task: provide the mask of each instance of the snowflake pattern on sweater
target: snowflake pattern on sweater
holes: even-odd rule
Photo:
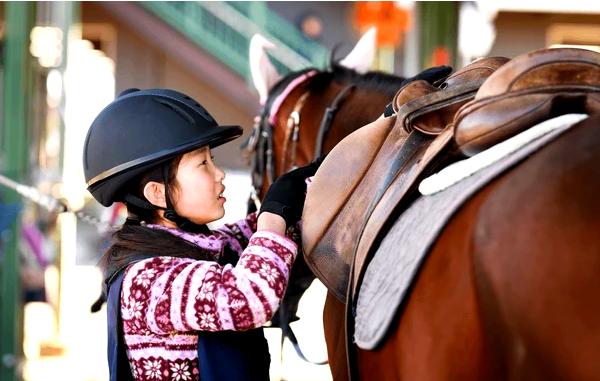
[[[125,342],[134,380],[171,380],[178,381],[199,380],[196,331],[245,330],[262,326],[271,318],[285,292],[291,267],[297,254],[297,244],[285,237],[268,231],[256,232],[256,217],[253,213],[246,219],[214,231],[211,235],[187,233],[179,230],[152,225],[153,228],[164,229],[209,251],[217,260],[227,246],[240,254],[237,266],[228,265],[222,266],[215,262],[173,257],[154,257],[131,264],[126,270],[121,293],[121,310]]]

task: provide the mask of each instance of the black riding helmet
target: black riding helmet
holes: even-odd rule
[[[130,89],[123,92],[96,117],[88,131],[83,150],[83,165],[87,188],[96,200],[106,207],[117,201],[124,201],[125,195],[123,190],[128,183],[148,170],[177,156],[203,146],[216,147],[241,136],[243,129],[239,126],[220,126],[210,114],[197,102],[185,94],[169,89]]]

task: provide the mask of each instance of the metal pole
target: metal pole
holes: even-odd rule
[[[29,35],[33,24],[35,2],[10,2],[4,3],[5,17],[4,56],[3,117],[2,136],[2,154],[3,162],[0,168],[3,173],[18,181],[25,177],[28,163],[26,123],[28,111],[28,81],[30,77]],[[19,221],[13,224],[4,240],[0,263],[0,380],[6,381],[21,380],[20,367],[22,360],[22,308],[19,261],[17,247],[19,236]],[[4,202],[11,203],[19,202],[19,197],[14,191],[6,191],[4,195]]]
[[[70,343],[66,333],[69,324],[68,308],[64,308],[69,304],[68,296],[69,292],[66,280],[70,279],[71,267],[75,260],[65,256],[66,248],[71,248],[71,252],[75,252],[76,238],[76,222],[74,217],[61,214],[58,218],[57,228],[60,233],[58,248],[59,252],[58,262],[60,278],[59,277],[58,293],[59,297],[57,309],[57,317],[59,338],[60,344],[68,347]],[[55,15],[57,24],[63,31],[63,61],[59,69],[64,79],[68,68],[72,41],[81,39],[80,8],[80,2],[74,1],[72,2],[56,2]],[[65,183],[65,158],[68,154],[68,141],[65,123],[66,97],[67,97],[64,80],[60,107],[62,116],[60,121],[61,133],[60,168],[63,180],[63,186]],[[64,191],[63,196],[67,198]]]

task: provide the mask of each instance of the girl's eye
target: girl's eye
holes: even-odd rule
[[[209,164],[209,160],[204,160],[199,164],[202,165],[207,165]],[[210,156],[210,161],[211,163],[214,159],[214,156]]]

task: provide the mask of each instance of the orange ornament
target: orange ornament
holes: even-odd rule
[[[447,47],[443,46],[438,46],[433,49],[433,50],[431,54],[430,61],[430,66],[450,65],[450,53]]]
[[[375,1],[373,2],[365,1],[355,3],[355,22],[357,27],[361,32],[366,30],[373,26],[377,27],[377,46],[397,46],[402,43],[403,33],[410,28],[410,16],[408,11],[398,7],[392,1]]]

